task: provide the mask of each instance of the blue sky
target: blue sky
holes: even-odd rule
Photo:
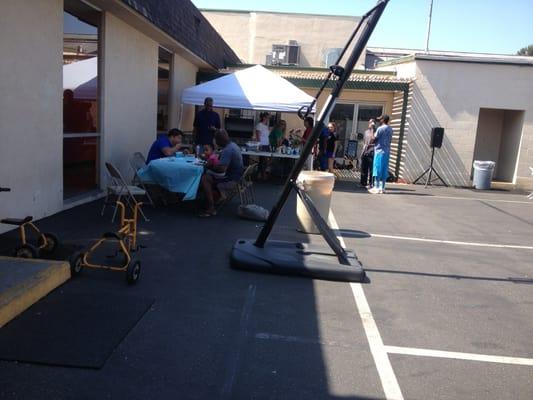
[[[506,54],[514,54],[521,48],[533,43],[533,0],[434,0],[431,32],[429,48],[433,50],[440,50]],[[370,46],[423,49],[425,46],[430,0],[391,0],[369,42]],[[261,0],[191,0],[199,8],[253,10],[360,16],[376,4],[376,0]]]

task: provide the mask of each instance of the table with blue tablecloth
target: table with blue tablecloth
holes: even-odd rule
[[[141,169],[138,173],[139,178],[146,183],[155,183],[171,192],[180,193],[185,193],[183,200],[193,200],[196,198],[199,185],[204,169],[200,162],[193,157],[168,157],[154,160],[153,160],[145,167]]]

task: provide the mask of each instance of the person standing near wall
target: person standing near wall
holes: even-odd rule
[[[374,186],[369,192],[374,194],[379,193],[385,193],[385,188],[386,180],[388,176],[388,167],[390,155],[390,148],[392,139],[393,131],[389,124],[389,115],[382,115],[376,119],[382,124],[377,130],[374,136],[374,155],[373,170]]]
[[[335,156],[337,149],[338,142],[337,127],[334,122],[330,122],[327,127],[327,131],[324,131],[321,138],[321,151],[319,154],[321,170],[325,171],[334,172],[334,164]]]
[[[286,121],[284,120],[279,120],[276,124],[272,130],[269,135],[269,143],[273,151],[279,147],[280,146],[285,135],[286,129]]]
[[[270,131],[269,124],[270,116],[268,112],[261,112],[259,117],[260,119],[259,123],[255,126],[255,138],[258,143],[259,141],[259,151],[270,151],[270,146],[269,137]],[[258,180],[267,180],[268,159],[264,157],[259,157],[258,174]]]
[[[194,127],[193,131],[195,144],[203,149],[203,145],[209,144],[213,145],[214,144],[213,140],[215,131],[221,127],[219,115],[213,109],[213,99],[210,97],[206,97],[204,101],[204,109],[198,112],[195,118],[193,126]]]
[[[361,178],[360,182],[361,186],[370,189],[372,186],[373,166],[374,152],[374,141],[375,123],[373,119],[369,119],[368,129],[364,132],[363,143],[363,147],[361,155],[361,168],[360,172]]]
[[[314,124],[314,119],[309,116],[304,119],[304,127],[305,129],[302,138],[302,149],[306,144],[307,142],[311,136],[313,130]],[[316,143],[312,151],[307,160],[305,165],[305,169],[308,170],[312,170],[313,168],[313,160],[316,153]]]
[[[255,128],[255,138],[258,143],[259,141],[260,151],[268,151],[269,141],[269,133],[270,135],[269,123],[270,115],[266,112],[262,112],[260,115],[260,120],[257,124]]]

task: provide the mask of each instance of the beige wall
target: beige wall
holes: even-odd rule
[[[254,32],[250,28],[251,21],[256,19],[250,13],[244,12],[229,12],[207,11],[201,11],[204,16],[223,38],[237,55],[243,63],[252,63],[250,55],[250,44],[253,43],[253,39],[249,33]]]
[[[394,93],[387,91],[372,91],[345,89],[341,94],[336,103],[349,103],[380,104],[384,106],[384,112],[390,114],[392,113],[392,105]],[[303,132],[303,122],[296,114],[288,113],[282,113],[282,119],[287,120],[287,130],[300,128]],[[317,104],[317,116],[324,105],[329,95],[329,91],[325,90],[319,98]],[[299,88],[310,95],[315,96],[318,89],[314,88]]]
[[[300,66],[305,67],[313,66],[318,67],[325,66],[324,62],[326,49],[343,47],[357,24],[359,17],[349,16],[330,16],[306,14],[291,14],[260,12],[231,12],[203,10],[203,14],[235,52],[243,62],[253,64],[265,64],[267,54],[271,53],[273,44],[288,44],[288,40],[296,40],[301,47],[300,60]],[[359,65],[364,63],[364,57],[362,57]]]
[[[191,131],[194,118],[194,106],[181,104],[182,91],[186,88],[195,85],[198,67],[176,54],[175,53],[173,60],[173,64],[171,84],[170,103],[172,106],[169,113],[170,117],[169,126],[174,127],[178,127],[185,131]]]
[[[430,154],[428,143],[431,126],[441,126],[445,128],[444,147],[436,152],[436,165],[438,170],[450,184],[470,186],[470,175],[473,159],[480,108],[485,108],[524,111],[521,142],[520,146],[517,171],[514,181],[522,186],[533,186],[528,167],[533,164],[533,92],[532,88],[533,76],[533,67],[525,66],[416,60],[416,79],[411,100],[411,108],[408,134],[406,138],[405,178],[412,181],[428,166]],[[521,129],[515,126],[515,130]]]
[[[156,136],[157,78],[158,44],[129,25],[109,13],[105,13],[103,49],[104,47],[103,106],[104,110],[103,115],[102,149],[101,162],[112,161],[126,177],[131,177],[129,158],[134,152],[139,151],[146,155],[151,144]],[[102,167],[103,183],[107,176]]]
[[[0,186],[12,187],[12,193],[0,193],[0,217],[33,215],[36,219],[53,214],[67,207],[93,199],[94,195],[75,203],[64,204],[63,199],[62,64],[63,32],[63,2],[59,0],[3,0],[0,19],[0,54],[9,55],[1,58],[0,67]],[[102,187],[108,182],[103,162],[112,161],[128,180],[131,176],[129,158],[136,150],[146,154],[156,135],[158,42],[115,15],[115,11],[104,11],[101,46],[103,67],[100,71],[101,86],[101,136],[100,167]],[[179,120],[181,90],[195,84],[198,66],[180,55],[175,54],[172,89],[173,124]],[[182,124],[185,129],[191,129],[194,109],[185,107]],[[12,228],[6,225],[0,225],[0,233]],[[125,17],[134,18],[128,13]]]
[[[61,0],[7,0],[1,2],[0,28],[0,117],[0,186],[13,188],[11,193],[0,193],[0,216],[21,217],[29,214],[39,218],[55,213],[63,207],[62,178],[62,63],[63,5]],[[6,225],[0,225],[0,233],[11,228]]]

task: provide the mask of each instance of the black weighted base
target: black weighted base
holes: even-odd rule
[[[327,280],[353,282],[361,282],[365,280],[365,273],[360,262],[353,253],[348,252],[348,259],[352,265],[343,265],[339,263],[338,258],[329,248],[315,248],[302,243],[281,241],[267,241],[262,248],[254,245],[255,241],[240,239],[233,246],[231,254],[231,264],[232,268],[257,272],[306,277]]]

